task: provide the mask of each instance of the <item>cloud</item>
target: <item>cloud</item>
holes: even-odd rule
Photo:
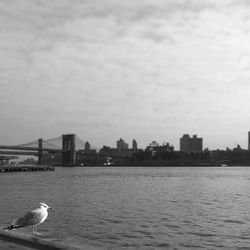
[[[78,1],[60,0],[52,1],[28,1],[0,1],[0,27],[1,31],[0,48],[0,69],[2,81],[0,88],[0,103],[6,107],[1,109],[0,116],[13,123],[18,119],[22,125],[28,124],[34,128],[37,122],[37,131],[48,124],[55,130],[58,124],[60,131],[73,127],[79,132],[84,131],[94,136],[95,129],[100,130],[100,123],[105,129],[102,139],[114,136],[129,135],[131,130],[139,134],[146,134],[150,131],[157,131],[157,135],[163,134],[168,127],[173,140],[181,132],[195,127],[195,123],[200,124],[204,133],[209,130],[208,120],[214,121],[220,117],[230,119],[233,114],[236,118],[247,115],[248,100],[247,93],[250,61],[247,56],[249,52],[249,4],[245,1],[205,1],[155,0],[140,0],[129,3],[123,0],[89,1]],[[143,144],[151,138],[145,136]]]

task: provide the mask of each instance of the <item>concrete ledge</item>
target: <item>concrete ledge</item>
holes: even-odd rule
[[[29,236],[13,233],[15,232],[3,231],[5,230],[0,230],[0,240],[4,240],[5,241],[14,243],[18,245],[23,245],[21,246],[29,247],[34,249],[45,250],[83,250],[83,248],[78,248],[70,246],[65,245],[61,243],[58,243],[49,241],[39,238],[39,236]]]

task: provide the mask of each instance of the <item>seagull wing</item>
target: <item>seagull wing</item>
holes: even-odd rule
[[[43,215],[39,208],[34,210],[28,211],[24,216],[16,220],[14,224],[19,227],[27,226],[32,225],[36,225],[40,223],[43,217]]]

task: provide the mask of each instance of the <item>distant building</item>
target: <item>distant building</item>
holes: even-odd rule
[[[85,152],[89,152],[90,150],[90,143],[87,141],[85,144]]]
[[[250,152],[250,130],[248,133],[248,149]]]
[[[242,151],[242,149],[240,145],[238,144],[237,143],[237,147],[233,148],[233,151],[239,151],[237,152]]]
[[[139,149],[124,149],[120,150],[116,148],[111,148],[107,146],[104,146],[100,149],[99,154],[103,156],[107,156],[111,157],[115,159],[119,158],[121,159],[126,157],[130,157],[134,154],[142,151]]]
[[[151,151],[158,150],[156,149],[160,146],[158,142],[157,141],[153,141],[146,147],[146,151]]]
[[[78,150],[77,153],[79,155],[92,155],[97,154],[97,153],[96,149],[91,149],[90,144],[87,140],[87,142],[85,144],[84,150]]]
[[[133,139],[132,145],[132,149],[137,150],[138,148],[138,147],[137,143],[135,139]]]
[[[197,135],[193,135],[193,137],[190,137],[188,134],[184,134],[180,140],[180,151],[185,152],[202,152],[203,148],[203,140],[202,138],[198,138]]]
[[[116,150],[115,149],[111,149],[109,146],[105,146],[105,145],[99,150],[99,154],[103,155],[107,156],[106,155],[108,156],[109,155],[111,155],[112,151]]]
[[[171,144],[167,142],[166,143],[162,143],[164,144],[160,147],[161,151],[168,152],[173,152],[174,150],[174,146],[173,145],[169,145]]]
[[[118,151],[127,150],[128,149],[128,145],[121,137],[120,140],[117,141],[117,149]]]
[[[162,146],[159,145],[161,144],[157,143],[159,142],[153,141],[146,147],[146,151],[157,152],[172,152],[174,151],[174,147],[168,143],[167,142],[162,144]]]
[[[157,142],[156,141],[152,141],[146,148],[145,151],[147,152],[151,152],[152,156],[153,156],[158,152],[172,152],[174,151],[174,147],[168,143],[164,143],[161,145]]]

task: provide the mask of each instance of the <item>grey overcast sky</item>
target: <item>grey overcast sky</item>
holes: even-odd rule
[[[115,146],[116,140],[121,137],[131,145],[133,137],[137,140],[139,147],[146,147],[153,139],[161,143],[167,140],[179,150],[179,139],[184,133],[195,134],[203,138],[204,146],[211,149],[233,147],[236,143],[247,149],[247,133],[250,128],[250,1],[244,0],[71,0],[0,0],[0,144],[16,144],[28,142],[40,137],[46,139],[55,137],[65,133],[73,133],[97,146]]]

